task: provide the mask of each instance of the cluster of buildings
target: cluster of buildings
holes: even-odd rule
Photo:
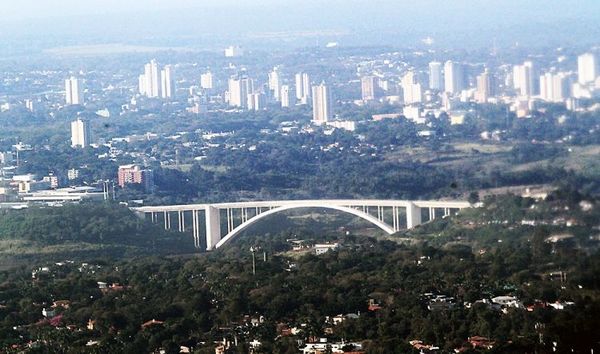
[[[18,175],[4,171],[0,181],[2,185],[0,189],[0,208],[24,208],[30,203],[40,203],[50,205],[60,205],[66,202],[80,202],[86,200],[102,201],[114,198],[114,185],[109,181],[98,181],[89,185],[71,185],[79,179],[79,169],[72,169],[67,171],[67,179],[70,185],[60,186],[66,182],[52,173],[39,179],[35,174]],[[152,170],[143,168],[138,165],[132,164],[119,166],[117,182],[119,187],[125,188],[129,185],[137,185],[145,191],[150,192],[154,189],[154,176]]]
[[[276,67],[268,73],[268,82],[264,85],[255,85],[255,81],[245,73],[241,73],[233,76],[228,80],[228,87],[225,97],[230,107],[238,108],[257,111],[266,109],[268,103],[274,102],[278,104],[283,108],[287,108],[296,105],[306,105],[312,102],[313,112],[313,121],[317,124],[322,124],[332,120],[333,116],[331,107],[332,101],[330,89],[324,82],[320,84],[313,84],[308,73],[302,72],[296,73],[294,77],[294,85],[285,82],[279,68]]]
[[[544,102],[564,104],[569,110],[578,110],[580,99],[589,99],[600,96],[600,65],[596,53],[584,53],[577,58],[577,67],[569,69],[568,58],[563,56],[557,59],[558,65],[553,65],[542,68],[532,59],[513,66],[504,64],[499,67],[448,60],[444,63],[437,61],[430,62],[426,68],[408,66],[399,78],[391,77],[383,69],[394,64],[386,61],[378,67],[372,67],[370,71],[358,71],[361,78],[361,100],[356,103],[363,104],[374,101],[386,101],[390,103],[400,104],[418,111],[416,115],[422,117],[428,111],[434,110],[451,112],[462,103],[473,102],[483,104],[508,104],[518,117],[527,117],[539,104]]]
[[[89,108],[98,109],[97,102],[106,102],[105,97],[121,97],[122,101],[108,109],[96,111],[96,118],[89,111],[77,116],[70,124],[72,148],[106,146],[111,150],[100,158],[134,161],[144,166],[155,162],[166,165],[176,163],[182,151],[187,163],[204,157],[208,149],[219,145],[207,141],[203,144],[195,139],[178,140],[179,132],[167,138],[172,151],[137,151],[134,142],[151,138],[131,135],[120,141],[114,137],[108,145],[100,139],[93,140],[92,123],[115,114],[125,116],[138,114],[150,118],[161,114],[166,106],[170,114],[181,117],[186,113],[261,111],[269,109],[306,113],[312,111],[310,126],[301,121],[285,122],[275,133],[283,134],[323,132],[330,135],[335,129],[355,130],[359,119],[343,120],[339,118],[351,104],[384,107],[388,113],[371,115],[371,121],[405,118],[420,124],[418,134],[424,138],[436,133],[423,124],[427,118],[446,113],[453,125],[463,124],[468,114],[468,103],[509,105],[518,117],[527,117],[541,105],[563,104],[569,109],[578,110],[580,100],[600,97],[600,73],[598,55],[594,52],[581,54],[577,58],[564,56],[529,57],[516,65],[511,64],[468,63],[462,60],[437,61],[435,53],[385,53],[368,56],[349,56],[336,58],[344,67],[333,74],[328,70],[319,70],[314,67],[286,62],[244,66],[244,51],[238,47],[228,47],[217,71],[194,64],[161,65],[156,59],[144,64],[142,75],[136,69],[129,75],[106,72],[98,79],[99,74],[69,73],[64,92],[52,91],[55,96],[23,100],[24,107],[33,112],[45,104],[51,107],[45,111],[51,118],[66,105],[81,105],[80,112]],[[26,76],[4,79],[5,83],[29,80],[40,92],[65,78],[65,72],[35,71]],[[152,172],[140,167],[127,174],[119,169],[117,182],[122,187],[129,183],[142,185],[151,191]],[[5,175],[17,164],[4,162],[18,157],[20,147],[14,151],[0,154],[0,161]],[[11,110],[15,106],[11,101],[0,105],[0,110]],[[78,170],[69,171],[69,181],[78,180]],[[491,133],[481,139],[495,139],[499,134]],[[335,65],[330,57],[322,66]],[[377,102],[389,104],[393,107],[372,105]]]
[[[174,96],[175,85],[173,75],[173,68],[171,65],[167,65],[160,69],[157,61],[153,59],[144,66],[144,73],[140,75],[138,79],[139,91],[140,94],[150,98],[155,98],[159,97],[164,99],[168,99]]]

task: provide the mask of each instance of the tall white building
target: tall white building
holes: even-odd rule
[[[365,76],[361,78],[361,95],[364,102],[372,101],[376,99],[377,79],[375,76]]]
[[[551,102],[565,102],[571,95],[572,78],[566,73],[546,73],[540,77],[540,99]]]
[[[250,110],[258,111],[263,110],[266,108],[266,99],[265,94],[256,92],[258,93],[251,93],[247,95],[247,109]]]
[[[308,104],[308,100],[311,96],[311,87],[310,78],[307,73],[296,73],[295,78],[296,98],[303,104]]]
[[[254,93],[254,89],[253,80],[247,77],[234,77],[229,79],[228,85],[229,101],[229,105],[233,107],[248,108],[248,95]]]
[[[331,98],[331,94],[329,89],[323,82],[319,85],[312,87],[313,116],[313,123],[318,124],[323,124],[327,122],[332,119]]]
[[[231,46],[225,49],[225,57],[232,58],[236,57],[240,57],[244,55],[244,51],[241,47],[237,46]]]
[[[84,104],[84,99],[83,86],[81,80],[72,76],[71,78],[65,80],[66,102],[69,106],[70,105]]]
[[[213,89],[213,76],[211,72],[206,72],[201,75],[200,84],[201,88],[204,89]]]
[[[408,105],[422,102],[422,91],[421,84],[417,80],[415,73],[409,70],[403,77],[401,81],[403,94],[404,104]]]
[[[161,98],[171,98],[174,96],[175,84],[173,78],[173,74],[171,65],[166,65],[161,72]]]
[[[538,93],[537,87],[535,79],[537,76],[535,67],[532,61],[527,61],[520,65],[515,65],[513,69],[513,84],[515,89],[521,96],[528,97],[532,96]]]
[[[290,105],[290,89],[289,85],[282,85],[281,88],[280,100],[281,102],[281,107],[289,107]]]
[[[443,87],[442,64],[439,62],[434,61],[429,63],[429,89],[441,91],[445,87]]]
[[[76,120],[71,122],[71,146],[74,148],[81,147],[79,148],[84,148],[90,144],[91,134],[90,129],[89,122],[79,118]]]
[[[477,76],[476,81],[477,86],[475,94],[475,98],[476,102],[481,103],[486,103],[490,97],[494,96],[494,81],[491,75],[487,69],[483,73]]]
[[[160,78],[161,74],[158,67],[158,63],[154,59],[149,63],[144,66],[144,74],[139,78],[139,82],[140,86],[139,88],[140,94],[153,98],[154,97],[160,97],[161,82]]]
[[[586,53],[578,56],[578,82],[583,85],[587,84],[592,83],[596,80],[599,75],[599,65],[597,56],[593,53]]]
[[[279,71],[277,67],[275,67],[268,75],[268,83],[269,89],[272,93],[273,97],[276,101],[280,101],[281,79]]]
[[[464,69],[462,64],[451,61],[447,61],[444,65],[444,84],[445,92],[452,94],[456,94],[461,92],[464,89],[465,85]]]

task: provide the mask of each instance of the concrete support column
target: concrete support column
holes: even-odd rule
[[[450,208],[444,208],[444,216],[446,217],[450,215]]]
[[[184,230],[182,228],[182,211],[177,211],[177,215],[178,221],[177,219],[178,227],[178,231],[180,232],[184,232]]]
[[[192,210],[192,228],[194,240],[194,244],[196,248],[200,248],[200,234],[199,223],[198,210]]]
[[[422,222],[421,212],[421,208],[417,207],[414,203],[410,202],[408,204],[406,208],[407,224],[407,228],[410,229],[415,227],[421,224]]]
[[[182,211],[181,214],[181,220],[182,232],[185,232],[185,211]]]
[[[212,250],[217,243],[221,240],[221,229],[220,210],[217,208],[211,206],[207,206],[205,210],[206,230],[206,234],[207,250]],[[228,218],[230,213],[228,209]],[[228,225],[231,223],[228,219]]]
[[[429,221],[433,221],[435,218],[435,208],[431,207],[429,209]]]

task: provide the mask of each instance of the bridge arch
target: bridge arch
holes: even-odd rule
[[[266,217],[274,214],[293,209],[308,208],[317,208],[332,209],[354,215],[367,221],[389,234],[395,233],[393,227],[373,216],[365,212],[348,207],[328,204],[314,204],[303,204],[285,205],[264,212],[246,221],[235,228],[221,239],[215,246],[216,249],[224,245],[234,238],[247,228]]]

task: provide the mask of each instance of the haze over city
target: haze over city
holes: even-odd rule
[[[15,38],[26,38],[33,42],[41,38],[52,43],[81,44],[120,42],[160,45],[170,41],[172,45],[194,46],[213,44],[206,36],[216,36],[220,38],[253,41],[248,35],[269,32],[283,33],[327,31],[321,34],[282,43],[267,38],[261,43],[253,42],[258,46],[301,46],[314,43],[318,40],[344,40],[348,45],[387,44],[410,46],[418,45],[420,39],[430,36],[443,48],[464,44],[477,47],[485,46],[493,39],[500,45],[513,45],[517,42],[536,45],[553,44],[568,39],[570,35],[577,35],[581,42],[587,43],[598,36],[598,26],[594,26],[599,17],[600,5],[595,0],[567,1],[515,1],[481,1],[461,0],[444,2],[429,0],[416,2],[383,0],[371,1],[316,1],[278,1],[268,0],[246,1],[136,1],[132,0],[86,1],[65,0],[39,1],[27,0],[22,2],[4,4],[0,27],[7,36],[0,36],[0,41]]]

